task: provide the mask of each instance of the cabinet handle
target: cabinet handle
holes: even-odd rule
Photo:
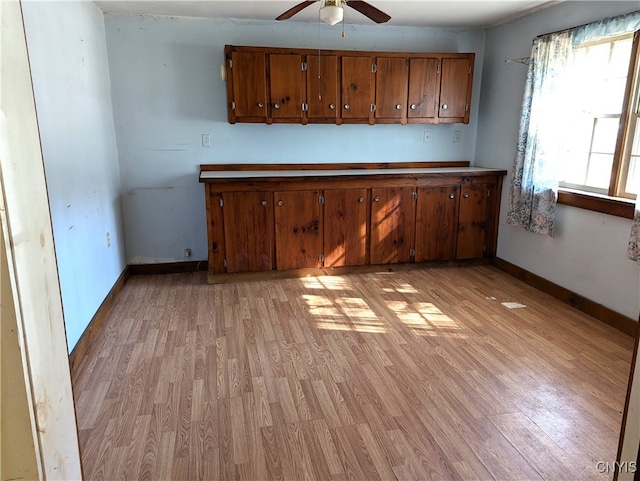
[[[397,104],[396,107],[397,110],[401,110],[402,107],[401,104]]]
[[[331,103],[330,105],[329,103],[329,107],[331,110],[335,109],[335,104]]]
[[[285,203],[281,200],[280,199],[277,203],[278,206],[283,206],[284,204]]]
[[[345,104],[344,107],[345,110],[349,110],[350,109],[350,105],[349,104]]]
[[[417,107],[417,105],[415,104],[411,104],[410,108],[413,110],[415,110]]]
[[[359,197],[358,200],[359,203],[364,203],[364,199],[365,201],[364,197]]]
[[[452,199],[456,198],[455,197],[455,195],[456,194],[453,193],[449,194],[449,198]]]
[[[468,198],[469,197],[469,193],[464,193],[463,196],[464,198]]]
[[[257,104],[259,108],[263,108],[264,107],[264,103],[262,102],[260,102]]]
[[[447,104],[443,104],[442,107],[443,110],[447,110],[448,109],[448,105]]]
[[[373,200],[374,202],[378,202],[380,201],[380,197],[379,196],[375,196]]]
[[[261,205],[263,206],[267,206],[267,202],[268,201],[264,200],[262,202],[261,200]]]
[[[277,103],[275,103],[274,106],[275,109],[279,109],[280,107],[281,106]]]

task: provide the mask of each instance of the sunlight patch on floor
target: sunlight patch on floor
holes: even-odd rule
[[[386,329],[383,324],[362,298],[337,298],[335,302],[325,296],[311,295],[307,294],[303,296],[309,310],[309,314],[315,318],[316,324],[319,329],[375,333],[385,333]]]
[[[309,277],[301,279],[304,287],[308,289],[320,289],[352,291],[353,288],[347,280],[341,277],[335,276],[318,276],[316,277]]]
[[[411,328],[417,336],[440,336],[445,335],[458,338],[467,337],[461,330],[455,321],[445,314],[432,303],[424,302],[419,302],[410,304],[404,301],[388,301],[387,305],[403,323]]]
[[[387,333],[388,329],[364,298],[358,297],[335,297],[327,292],[327,295],[305,294],[302,297],[307,306],[309,314],[313,317],[319,329],[342,331],[349,331],[375,333]],[[411,328],[416,335],[425,336],[438,336],[467,337],[461,330],[457,323],[432,303],[428,302],[410,302],[402,300],[387,300],[386,305],[395,315],[399,321]],[[325,291],[353,291],[354,289],[344,278],[336,276],[320,276],[301,279],[306,289],[313,290],[320,289]],[[383,288],[384,292],[411,294],[420,293],[409,283],[399,283],[396,287]]]
[[[366,333],[383,334],[387,332],[382,323],[372,324],[361,323],[356,324],[340,322],[334,320],[320,319],[315,323],[318,329],[341,331],[350,331]]]

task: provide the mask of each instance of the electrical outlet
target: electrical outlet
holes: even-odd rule
[[[211,147],[211,143],[210,134],[206,133],[204,134],[202,134],[202,147]]]
[[[431,143],[432,137],[432,133],[430,130],[426,130],[424,131],[423,132],[423,143]]]
[[[461,133],[459,130],[455,130],[453,133],[453,142],[456,143],[460,142],[461,137]]]
[[[110,247],[111,245],[111,243],[110,232],[108,232],[107,231],[106,236],[107,247]]]
[[[190,257],[191,255],[191,249],[187,248],[185,249],[184,250],[184,257]]]

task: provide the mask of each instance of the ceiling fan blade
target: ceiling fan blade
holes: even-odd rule
[[[305,8],[316,2],[316,0],[311,0],[309,1],[304,1],[296,5],[282,14],[275,19],[277,20],[285,20],[290,18]]]
[[[391,17],[382,11],[373,6],[365,1],[353,0],[348,0],[346,5],[354,9],[372,20],[377,23],[384,23],[388,21]]]

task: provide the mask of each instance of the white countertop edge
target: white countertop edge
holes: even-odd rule
[[[254,178],[293,177],[321,177],[344,176],[362,176],[388,174],[411,174],[450,173],[461,174],[475,172],[485,172],[487,173],[501,171],[497,169],[474,167],[447,167],[445,168],[410,168],[388,169],[354,169],[332,170],[303,170],[251,171],[201,171],[200,175],[200,179],[231,179]]]

